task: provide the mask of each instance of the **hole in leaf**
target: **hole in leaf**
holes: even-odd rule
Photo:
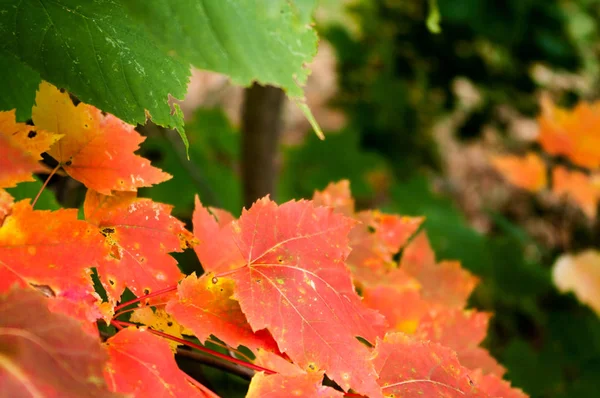
[[[33,131],[30,131],[28,134],[28,138],[33,138],[37,136],[37,132]]]
[[[213,284],[217,284],[218,283],[218,279],[217,277],[213,277],[211,280]]]

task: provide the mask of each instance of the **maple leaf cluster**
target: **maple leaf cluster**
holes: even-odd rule
[[[508,181],[517,186],[532,192],[540,192],[550,188],[553,195],[565,198],[581,208],[585,215],[593,219],[597,214],[597,207],[600,195],[600,101],[593,103],[580,102],[571,110],[563,109],[556,106],[548,96],[543,96],[541,104],[542,111],[538,118],[539,132],[537,141],[548,157],[563,157],[571,163],[570,167],[563,165],[548,166],[539,154],[532,151],[523,156],[511,155],[500,155],[492,157],[492,164]],[[551,174],[551,185],[547,177],[548,169]]]
[[[267,197],[259,200],[237,219],[224,210],[204,207],[197,197],[192,232],[170,214],[172,207],[136,196],[136,189],[161,182],[171,177],[133,153],[143,140],[133,127],[86,104],[74,105],[68,94],[44,82],[40,87],[33,112],[35,127],[14,122],[14,111],[0,113],[0,188],[31,179],[32,173],[45,170],[39,162],[42,151],[58,161],[54,173],[60,169],[89,188],[83,206],[85,219],[78,219],[76,209],[37,211],[28,199],[16,202],[5,190],[0,190],[0,386],[8,396],[113,397],[128,395],[147,396],[216,397],[214,393],[179,369],[173,355],[181,343],[208,352],[204,343],[211,342],[227,348],[232,355],[212,354],[255,370],[247,397],[338,397],[344,396],[393,397],[526,397],[501,379],[504,370],[480,344],[485,337],[490,314],[465,309],[467,299],[478,281],[455,261],[437,261],[424,232],[419,232],[423,219],[384,214],[375,210],[356,212],[347,181],[331,185],[310,200],[292,201],[278,205]],[[193,248],[206,272],[184,276],[169,253]],[[103,343],[97,326],[103,320],[118,330]],[[91,274],[95,271],[107,295],[104,301],[93,286]],[[138,299],[121,301],[127,289]],[[324,385],[325,376],[335,383],[336,388]]]

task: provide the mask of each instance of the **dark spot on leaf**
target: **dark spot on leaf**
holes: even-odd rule
[[[376,231],[376,229],[372,226],[368,226],[368,229],[369,233],[375,233]]]
[[[37,132],[35,131],[30,131],[28,134],[28,138],[33,138],[37,136]]]
[[[312,363],[308,365],[309,369],[310,369],[314,371],[315,369],[314,363],[313,365]]]
[[[65,162],[66,167],[67,166],[71,166],[72,164],[72,160],[67,160],[69,161]]]
[[[106,237],[111,234],[115,232],[115,229],[110,227],[104,227],[106,228],[102,228],[100,231],[101,234]]]
[[[260,279],[256,279],[255,282],[259,284],[263,281]]]
[[[140,264],[141,263],[145,262],[145,258],[144,257],[140,257],[139,260]]]
[[[167,326],[170,327],[174,326],[173,325],[173,322],[169,321],[168,323],[167,321]]]
[[[218,283],[218,279],[217,277],[213,277],[211,280],[213,284],[217,284]]]
[[[114,286],[115,285],[115,281],[114,280],[109,278],[108,281],[111,286]]]
[[[144,295],[146,295],[150,294],[150,289],[148,288],[144,288],[143,291]]]

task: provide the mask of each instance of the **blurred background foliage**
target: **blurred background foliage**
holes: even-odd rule
[[[600,231],[573,208],[541,202],[507,184],[489,166],[488,155],[507,148],[519,150],[534,141],[540,92],[549,91],[563,106],[597,98],[600,85],[600,0],[437,0],[441,17],[441,33],[431,33],[426,24],[431,0],[322,0],[315,16],[322,42],[306,90],[307,101],[328,138],[320,142],[294,104],[286,104],[280,150],[273,154],[279,173],[277,188],[272,195],[278,201],[311,197],[315,189],[323,189],[329,182],[349,178],[359,208],[377,208],[404,215],[426,215],[426,229],[439,259],[456,259],[483,280],[471,298],[472,307],[495,313],[485,344],[508,370],[506,378],[533,397],[597,397],[600,390],[600,319],[571,295],[560,294],[553,286],[550,269],[558,253],[583,247]],[[187,98],[180,104],[185,112],[191,162],[186,159],[185,151],[176,133],[152,125],[139,128],[148,137],[140,153],[175,177],[140,194],[174,206],[174,214],[189,223],[196,193],[205,205],[223,208],[239,216],[243,204],[240,167],[240,113],[243,92],[220,75],[194,71]],[[80,203],[83,195],[75,189],[61,198],[61,179],[52,182],[62,204]],[[19,184],[21,192],[11,191],[15,197],[32,197],[42,183]],[[200,266],[191,253],[176,256],[187,273]],[[56,208],[56,200],[45,191],[39,208]],[[238,392],[228,390],[220,393],[234,397]]]

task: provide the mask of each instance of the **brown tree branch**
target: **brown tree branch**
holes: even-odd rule
[[[276,169],[275,164],[281,127],[281,113],[285,98],[285,94],[281,89],[270,86],[261,86],[255,83],[244,91],[244,102],[242,108],[242,136],[241,155],[244,204],[248,209],[254,201],[268,194],[273,196],[276,177]]]

